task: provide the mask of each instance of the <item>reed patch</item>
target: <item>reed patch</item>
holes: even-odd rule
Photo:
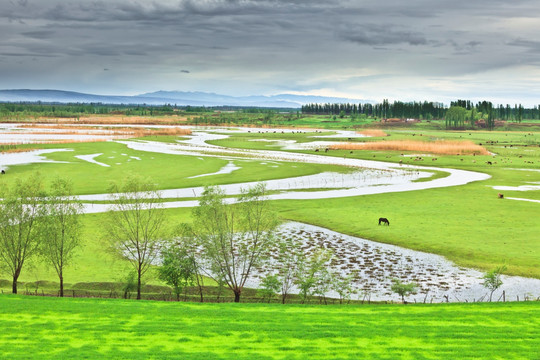
[[[51,139],[46,141],[34,141],[41,143],[60,143],[83,142],[93,142],[106,141],[112,138],[117,139],[136,138],[148,136],[182,136],[189,135],[193,132],[190,129],[178,127],[154,128],[113,127],[105,127],[74,126],[62,125],[38,124],[36,125],[23,125],[19,127],[27,130],[18,130],[10,131],[9,134],[27,135],[50,135]],[[76,139],[54,139],[54,135],[66,135],[87,136],[90,138],[84,140]],[[104,138],[99,137],[104,136]]]
[[[457,141],[449,140],[425,141],[397,140],[395,141],[383,141],[360,143],[343,143],[332,145],[330,149],[339,150],[367,150],[390,151],[406,151],[428,153],[447,155],[490,155],[489,151],[483,147],[470,141]]]
[[[385,132],[379,129],[367,129],[358,132],[359,134],[364,135],[370,137],[385,137],[389,135]]]

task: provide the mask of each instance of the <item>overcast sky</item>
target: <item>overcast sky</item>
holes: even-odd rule
[[[59,89],[104,94],[130,95],[161,90],[203,91],[234,95],[293,93],[337,96],[378,101],[384,99],[449,101],[457,98],[474,100],[485,99],[498,103],[521,103],[530,106],[540,103],[540,6],[539,0],[337,0],[117,0],[95,1],[71,0],[0,0],[0,88]]]

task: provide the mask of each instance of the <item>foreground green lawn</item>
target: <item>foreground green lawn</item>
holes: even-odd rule
[[[3,358],[89,358],[163,359],[167,358],[194,359],[539,359],[540,353],[540,303],[503,303],[424,305],[307,306],[248,304],[212,304],[53,298],[10,296],[0,296],[0,352]]]

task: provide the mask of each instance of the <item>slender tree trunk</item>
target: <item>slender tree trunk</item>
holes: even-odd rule
[[[17,281],[20,274],[20,269],[18,269],[14,272],[13,277],[12,288],[12,292],[13,294],[17,294]]]
[[[139,265],[138,272],[137,289],[137,300],[140,300],[141,298],[141,270]]]
[[[60,284],[60,297],[64,297],[64,289],[63,276],[61,272],[59,276]]]
[[[282,304],[285,304],[285,302],[287,294],[282,294]]]
[[[235,299],[234,300],[235,303],[239,303],[240,301],[241,290],[234,290]]]
[[[203,287],[202,278],[199,278],[200,275],[196,275],[198,290],[199,288],[200,300],[201,303],[204,302],[203,295]]]

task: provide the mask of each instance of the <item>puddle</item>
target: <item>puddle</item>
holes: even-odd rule
[[[103,129],[69,129],[69,134],[66,129],[44,128],[31,128],[32,124],[4,124],[0,123],[0,143],[5,144],[22,144],[39,143],[62,142],[71,142],[102,141],[106,141],[118,138],[118,136],[113,136],[111,130],[111,135],[107,134],[108,131]],[[50,127],[55,125],[47,124]]]
[[[212,173],[204,174],[188,177],[188,179],[217,175],[224,174],[229,174],[236,170],[238,170],[242,168],[238,166],[237,166],[231,161],[226,165],[219,170],[219,171]]]
[[[505,191],[531,191],[540,190],[540,185],[522,185],[517,187],[511,186],[493,186],[492,188],[496,190]],[[533,182],[529,184],[538,184],[538,182]]]
[[[278,147],[282,150],[305,150],[324,149],[340,143],[336,141],[321,141],[303,142],[299,143],[295,140],[283,140],[261,139],[253,139],[249,141],[258,142],[264,142],[273,143],[268,146]]]
[[[523,198],[507,197],[505,198],[511,200],[524,201],[529,202],[540,203],[540,200],[529,199]]]
[[[82,155],[78,155],[74,157],[82,160],[85,161],[105,167],[110,167],[110,165],[96,161],[94,158],[99,156],[104,154],[102,153],[98,153],[96,154]]]
[[[58,161],[50,160],[43,156],[42,155],[56,152],[73,151],[72,149],[43,149],[33,151],[13,153],[0,153],[0,169],[8,170],[9,166],[26,164],[39,163],[69,163],[64,161]]]

